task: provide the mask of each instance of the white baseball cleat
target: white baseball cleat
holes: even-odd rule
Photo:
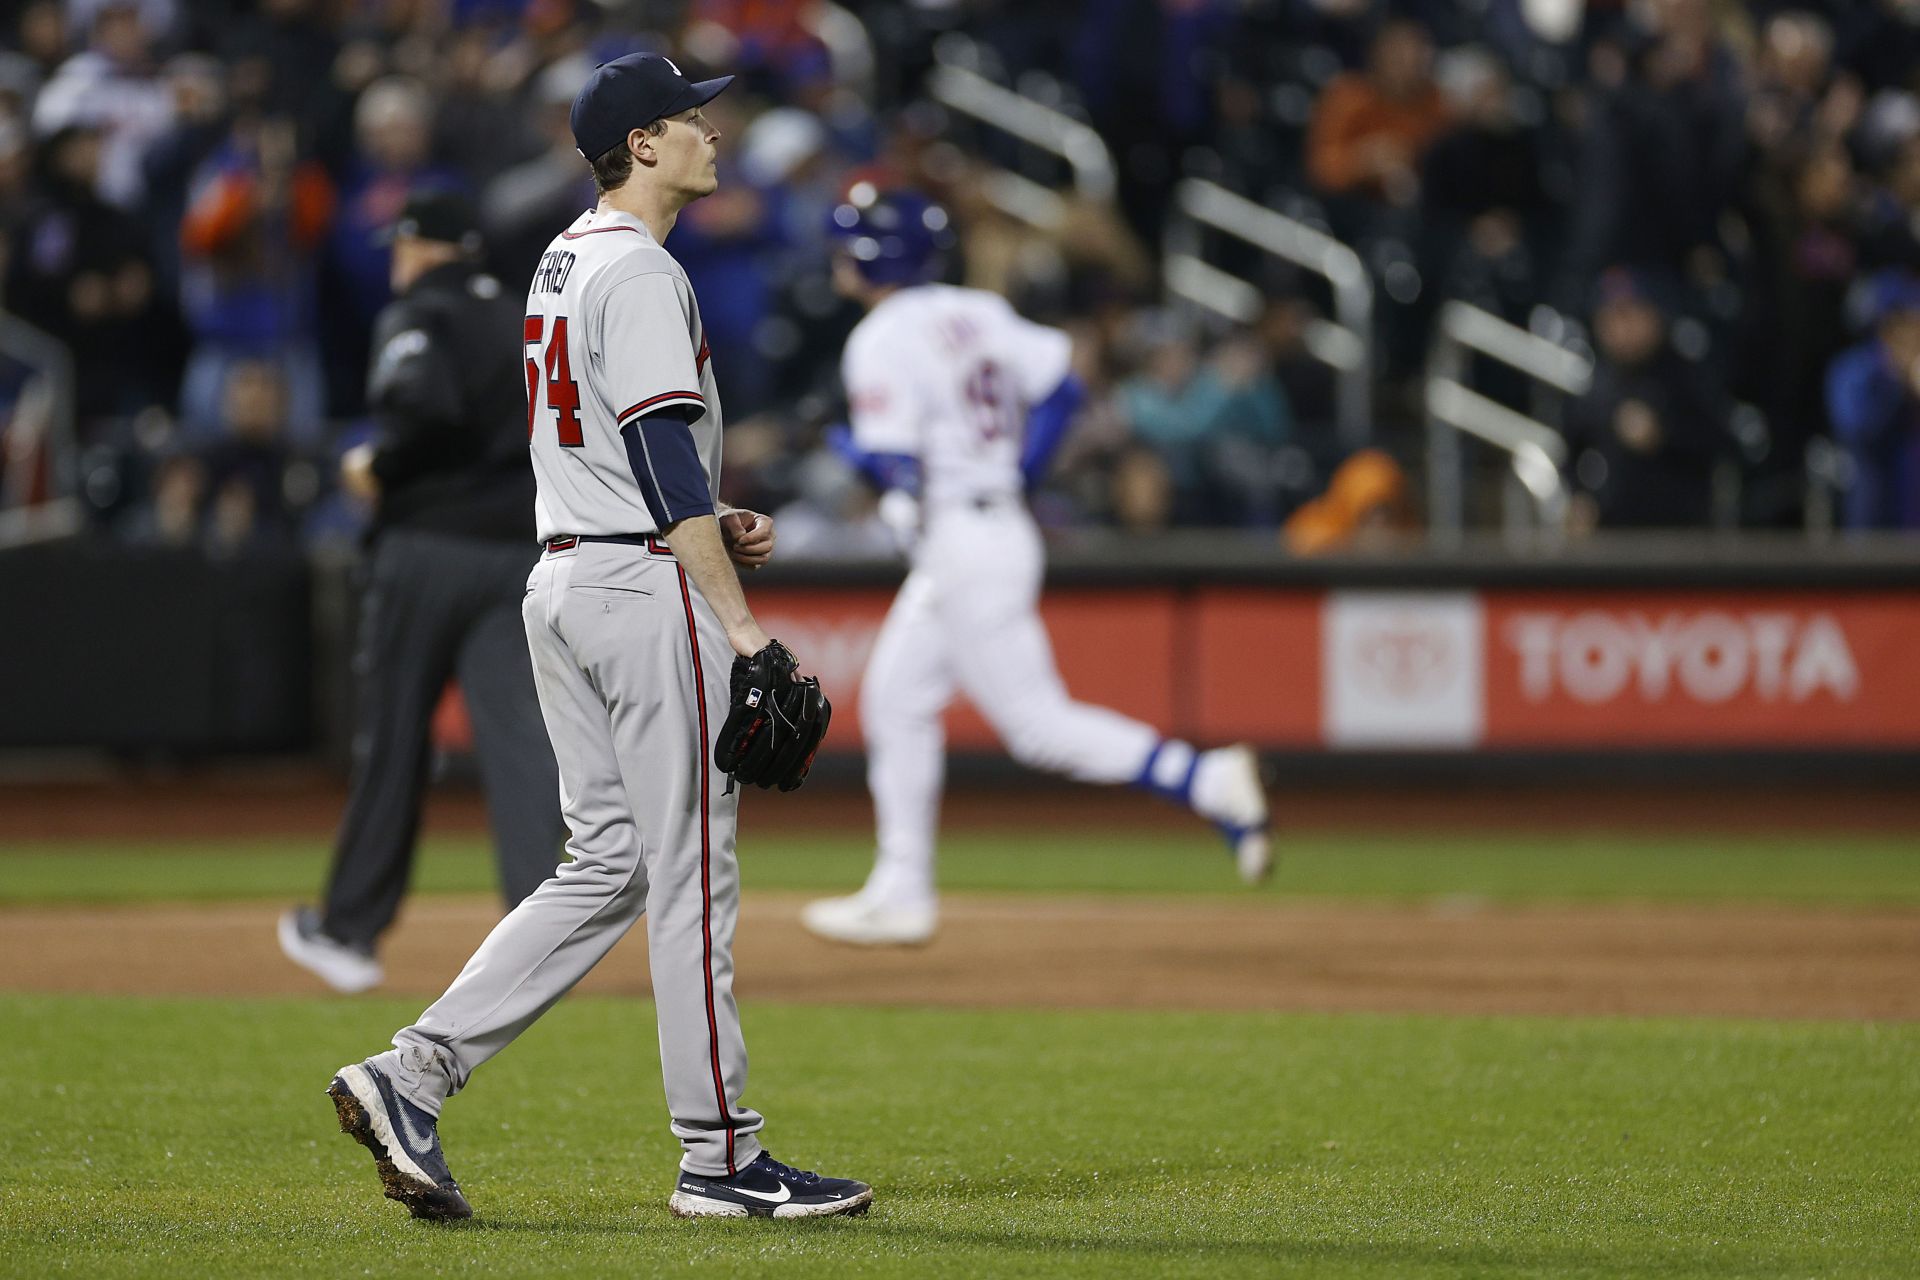
[[[383,968],[373,956],[329,937],[321,931],[318,913],[308,906],[288,910],[279,917],[277,932],[280,948],[287,958],[318,977],[337,992],[348,994],[364,992],[380,985],[384,978]]]
[[[1270,831],[1263,829],[1241,832],[1231,837],[1238,874],[1243,882],[1250,886],[1259,885],[1271,877],[1273,866]]]
[[[857,895],[819,900],[807,904],[801,914],[802,924],[812,933],[830,941],[863,946],[915,946],[927,944],[936,933],[938,912],[936,906],[903,907]]]
[[[1273,865],[1269,810],[1255,752],[1245,744],[1203,752],[1195,771],[1191,795],[1194,810],[1215,824],[1230,845],[1241,880],[1251,886],[1269,878]]]

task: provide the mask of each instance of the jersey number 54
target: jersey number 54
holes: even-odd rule
[[[534,353],[525,360],[528,436],[531,441],[535,429],[539,402],[542,358],[540,354],[543,335],[546,340],[543,360],[546,374],[546,403],[555,415],[558,441],[562,446],[577,448],[585,445],[579,410],[581,400],[577,382],[572,378],[568,348],[568,320],[565,316],[554,317],[551,335],[544,335],[544,316],[527,316],[524,320],[523,336],[525,344]]]

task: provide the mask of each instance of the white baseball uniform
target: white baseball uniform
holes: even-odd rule
[[[1025,505],[1021,458],[1028,409],[1056,389],[1069,373],[1071,341],[1062,331],[1026,321],[996,294],[940,284],[898,290],[877,304],[851,334],[842,359],[854,445],[868,454],[911,455],[921,463],[922,529],[907,578],[880,631],[861,689],[862,724],[877,825],[877,860],[862,895],[908,908],[932,905],[935,843],[944,760],[943,713],[956,690],[965,693],[1019,762],[1093,783],[1135,782],[1148,770],[1171,790],[1192,774],[1193,749],[1117,712],[1072,700],[1060,678],[1038,610],[1045,561],[1039,532]]]
[[[713,764],[712,740],[726,714],[732,649],[713,611],[655,533],[686,517],[713,513],[721,462],[721,412],[697,307],[683,271],[636,217],[606,210],[586,214],[552,242],[531,284],[525,322],[530,447],[538,483],[537,524],[547,551],[529,577],[523,611],[543,714],[554,746],[572,859],[498,925],[443,997],[378,1062],[408,1098],[430,1112],[584,976],[644,912],[670,1122],[690,1172],[727,1177],[758,1155],[761,1117],[739,1103],[748,1065],[731,987],[731,945],[738,909],[734,790]]]

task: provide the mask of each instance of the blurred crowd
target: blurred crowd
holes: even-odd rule
[[[1562,410],[1575,527],[1800,524],[1810,449],[1829,439],[1844,522],[1868,528],[1920,524],[1920,0],[1402,0],[1096,0],[1053,6],[997,0],[641,0],[27,0],[0,31],[0,304],[70,347],[77,372],[81,491],[98,522],[131,539],[232,549],[352,539],[364,518],[333,480],[339,455],[362,437],[367,334],[388,293],[385,230],[410,191],[426,184],[465,191],[483,214],[490,268],[520,290],[549,238],[594,198],[567,124],[570,101],[596,61],[645,47],[742,80],[708,109],[724,136],[722,189],[686,211],[670,244],[698,290],[729,419],[727,498],[784,515],[790,549],[814,556],[884,551],[889,537],[868,495],[820,439],[840,415],[839,346],[855,317],[829,288],[828,213],[853,185],[920,185],[950,205],[963,238],[951,278],[1006,293],[1027,313],[1073,330],[1091,401],[1034,507],[1054,527],[1236,526],[1313,550],[1412,524],[1422,367],[1440,302],[1457,298],[1592,353],[1594,389]],[[1378,286],[1374,448],[1354,457],[1335,427],[1334,375],[1312,352],[1325,301],[1310,280],[1224,245],[1218,260],[1257,285],[1265,308],[1254,323],[1230,327],[1166,303],[1156,264],[1171,182],[1197,174],[1332,233],[1360,250]],[[1092,123],[1117,159],[1116,201],[1068,199],[1044,230],[1011,215],[989,175],[1033,162],[925,98],[926,71],[959,44],[985,74]],[[24,448],[28,378],[0,355],[1,485],[17,495],[41,483]],[[1525,408],[1526,392],[1492,377],[1489,392]]]

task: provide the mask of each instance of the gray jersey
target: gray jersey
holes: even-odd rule
[[[721,464],[722,413],[697,305],[684,271],[635,216],[611,210],[588,211],[551,242],[531,282],[524,327],[530,449],[537,482],[536,525],[541,540],[575,534],[612,535],[656,532],[681,519],[713,512]]]

